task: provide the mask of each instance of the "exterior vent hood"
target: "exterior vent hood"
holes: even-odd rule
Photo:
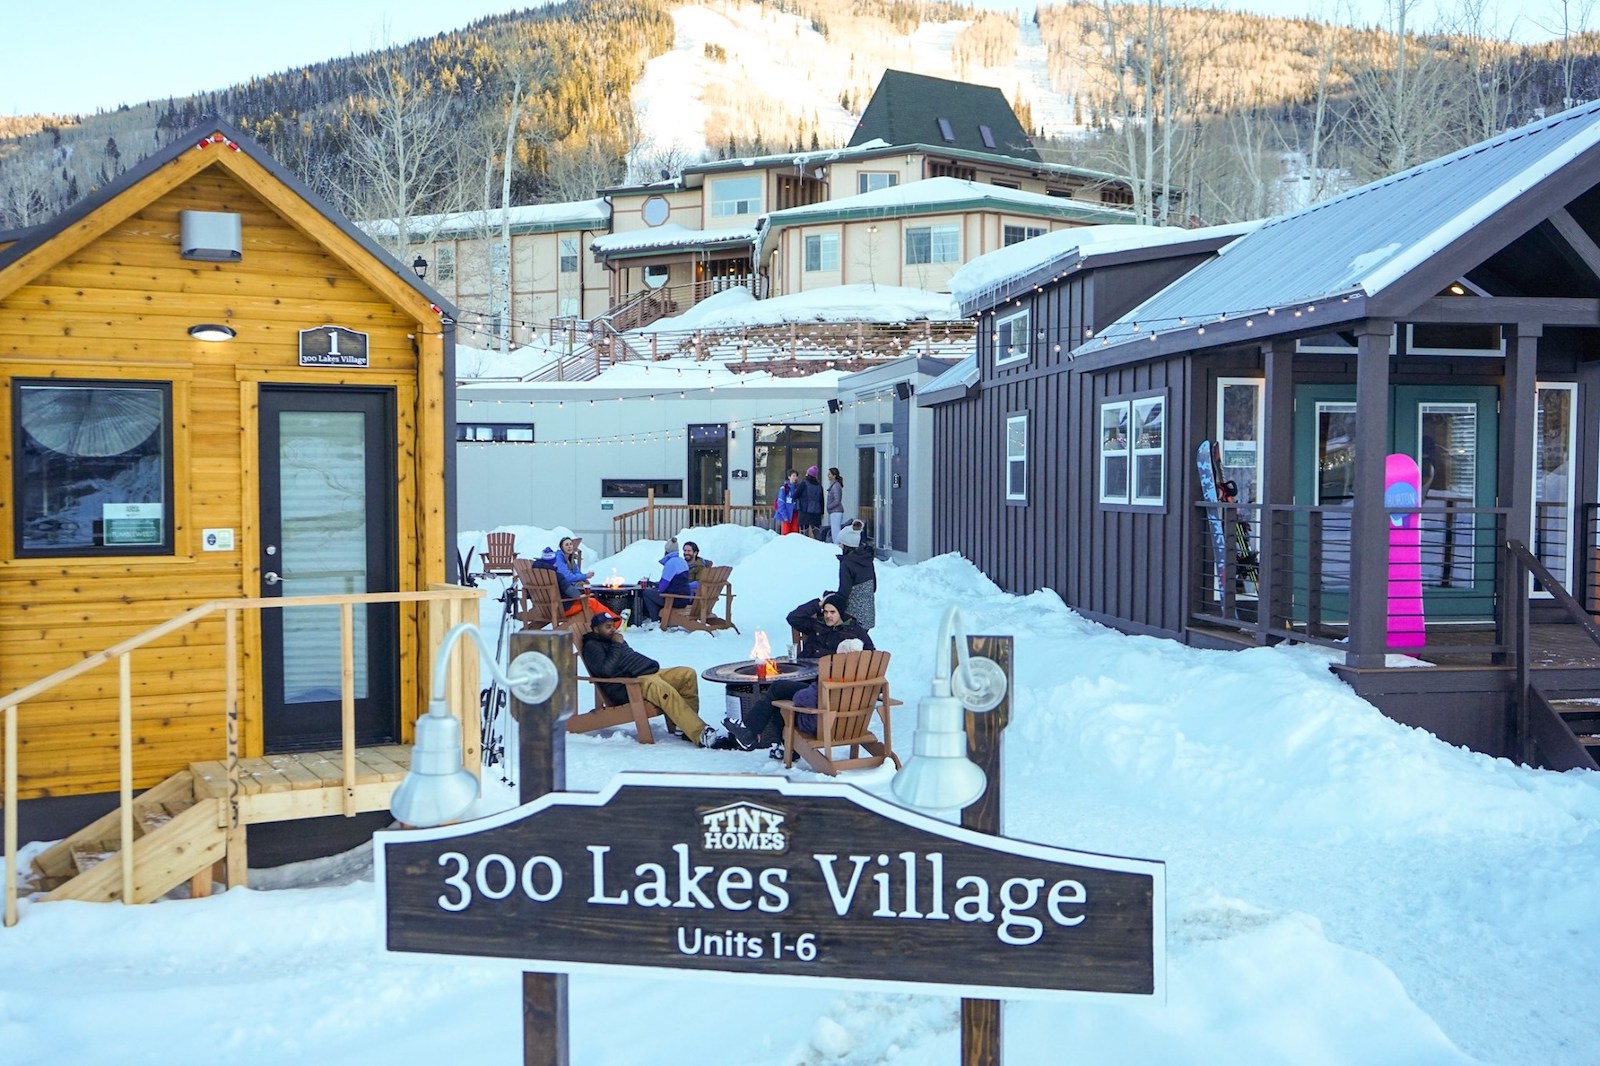
[[[183,211],[180,215],[180,252],[184,259],[219,262],[236,262],[242,259],[242,232],[241,215],[234,213]]]

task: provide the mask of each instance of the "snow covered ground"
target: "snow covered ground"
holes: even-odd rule
[[[896,747],[909,751],[917,698],[928,690],[939,609],[958,602],[972,631],[1016,634],[1017,696],[1005,748],[1007,834],[1064,846],[1158,859],[1168,863],[1168,1003],[1012,1004],[1005,1013],[1008,1064],[1086,1063],[1573,1064],[1597,1062],[1593,1004],[1600,981],[1600,774],[1535,772],[1448,746],[1384,718],[1329,675],[1324,654],[1307,647],[1212,653],[1112,632],[1077,617],[1051,592],[1005,595],[958,556],[880,571],[877,643],[893,652]],[[348,876],[354,858],[278,877],[310,887],[243,891],[135,908],[71,903],[26,906],[19,927],[0,931],[0,1062],[22,1064],[223,1060],[233,1063],[519,1061],[519,983],[495,966],[386,959],[373,884]],[[573,979],[573,1061],[585,1064],[939,1064],[957,1061],[957,1005],[946,998],[788,991],[762,996],[730,983]],[[708,557],[734,566],[736,634],[632,633],[632,644],[666,663],[702,667],[746,656],[754,628],[782,635],[787,609],[835,584],[834,554],[824,545],[740,528],[690,530]],[[569,787],[594,790],[623,768],[782,773],[764,754],[699,751],[664,736],[647,748],[626,732],[569,739]],[[643,577],[660,549],[651,542],[589,567]],[[889,770],[852,776],[864,789],[885,792]],[[510,791],[494,785],[484,808],[510,802]],[[722,694],[702,684],[707,718]],[[525,530],[530,545],[562,532]]]

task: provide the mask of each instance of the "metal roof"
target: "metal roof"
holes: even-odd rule
[[[850,142],[852,146],[878,139],[896,146],[930,141],[936,136],[950,147],[989,152],[1033,162],[1041,159],[1002,91],[996,88],[890,69],[885,71],[861,116]]]
[[[920,406],[932,406],[955,399],[963,398],[968,390],[978,382],[980,375],[977,355],[975,351],[954,364],[919,390],[918,399]]]
[[[1216,256],[1099,331],[1096,339],[1080,346],[1078,352],[1145,339],[1149,336],[1273,309],[1351,301],[1357,307],[1392,286],[1600,141],[1600,103],[1590,103],[1523,127],[1293,213],[1272,219],[1228,246]]]

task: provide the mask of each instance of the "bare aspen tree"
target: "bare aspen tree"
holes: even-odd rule
[[[1576,105],[1577,96],[1573,88],[1573,78],[1578,55],[1573,48],[1573,38],[1586,32],[1597,0],[1548,0],[1548,13],[1532,21],[1559,40],[1559,65],[1562,76],[1562,110]]]
[[[465,184],[456,180],[463,144],[444,96],[433,92],[395,65],[367,77],[360,121],[353,123],[349,157],[355,180],[352,187],[340,191],[351,214],[357,218],[386,224],[374,227],[375,238],[399,259],[404,259],[410,243],[432,244],[445,213],[459,211],[466,205]]]
[[[1515,47],[1510,30],[1500,31],[1490,0],[1461,0],[1455,15],[1454,33],[1461,42],[1465,67],[1465,139],[1469,141],[1483,140],[1504,131],[1510,123],[1511,102],[1524,87],[1529,77],[1527,65],[1511,63]]]
[[[1352,103],[1346,126],[1355,158],[1369,179],[1401,171],[1461,144],[1459,67],[1455,64],[1446,43],[1417,35],[1412,18],[1421,0],[1388,0],[1389,28],[1393,45],[1392,53],[1373,52],[1352,69]]]

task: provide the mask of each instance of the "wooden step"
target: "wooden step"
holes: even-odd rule
[[[79,875],[76,852],[97,854],[120,849],[120,806],[41,852],[32,862],[38,884],[48,891]],[[136,839],[146,832],[145,815],[158,811],[175,814],[187,809],[195,800],[195,777],[189,770],[180,771],[134,798],[134,831]]]
[[[221,800],[197,801],[134,842],[134,903],[155,901],[181,884],[210,869],[226,853],[226,837]],[[122,899],[123,872],[120,852],[104,853],[82,873],[44,895],[43,901],[70,900],[110,902]]]

